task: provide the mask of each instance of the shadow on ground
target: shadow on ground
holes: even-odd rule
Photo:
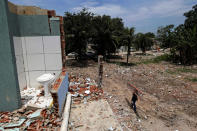
[[[133,110],[132,106],[131,105],[131,104],[127,98],[125,98],[126,101],[129,107]],[[137,118],[140,118],[139,114],[137,113],[139,112],[133,112],[135,113]]]
[[[117,61],[111,61],[107,60],[106,62],[108,63],[115,64],[121,66],[136,66],[136,64],[134,63],[129,63]]]
[[[83,68],[87,67],[91,67],[95,66],[95,62],[90,60],[81,60],[69,59],[71,60],[66,60],[66,66],[69,67],[75,68],[78,67]]]

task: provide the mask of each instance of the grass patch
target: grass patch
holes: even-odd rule
[[[174,71],[167,69],[166,72],[173,75],[178,74],[178,72],[176,71]]]
[[[162,61],[170,61],[170,55],[166,54],[163,54],[165,55],[158,56],[152,59],[147,60],[137,63],[138,64],[145,64],[156,63],[160,63]]]
[[[185,78],[188,80],[192,82],[197,82],[197,78]]]
[[[179,72],[188,73],[197,73],[197,69],[193,69],[183,68],[182,68],[175,69]]]
[[[193,69],[183,68],[177,68],[179,69],[171,70],[166,70],[166,72],[173,75],[174,74],[187,73],[197,73],[197,69]],[[196,77],[195,79],[197,79]],[[195,80],[194,79],[194,81],[195,81]]]

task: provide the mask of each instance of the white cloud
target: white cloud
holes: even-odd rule
[[[127,14],[127,10],[124,8],[118,5],[110,4],[99,5],[99,3],[97,2],[87,2],[83,3],[78,7],[73,8],[73,11],[79,11],[83,8],[85,7],[86,8],[91,12],[96,14],[96,15],[100,14],[98,15],[102,15],[104,14],[109,15],[113,17],[121,17],[121,15]]]
[[[128,21],[132,22],[133,21],[137,21],[146,19],[156,17],[164,17],[175,16],[179,16],[183,15],[184,12],[188,11],[191,7],[186,5],[184,1],[185,0],[164,0],[162,1],[161,1],[151,5],[152,6],[145,6],[138,9],[138,10],[132,11],[130,12],[134,12],[133,13],[125,15],[125,17]]]
[[[124,7],[119,5],[111,4],[107,4],[99,5],[99,3],[94,1],[82,3],[81,6],[74,8],[73,7],[73,11],[78,11],[85,7],[89,9],[89,11],[93,12],[93,13],[102,15],[105,14],[110,15],[113,17],[122,17],[125,22],[128,23],[132,22],[136,22],[147,19],[160,17],[179,16],[183,15],[184,12],[188,11],[191,7],[186,5],[185,0],[160,0],[158,3],[158,1],[154,3],[150,3],[150,5],[146,5],[133,9],[128,7]]]

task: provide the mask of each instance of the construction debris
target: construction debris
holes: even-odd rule
[[[197,67],[196,65],[185,67],[184,66],[171,64],[167,62],[144,64],[139,64],[132,66],[121,66],[118,64],[110,64],[114,61],[110,59],[111,63],[104,62],[103,75],[108,77],[103,77],[103,84],[102,88],[104,91],[103,97],[107,100],[115,115],[124,130],[164,130],[196,130],[197,128],[196,118],[197,114],[197,82],[189,80],[187,78],[197,78],[197,72],[196,74]],[[77,67],[67,67],[68,71],[75,75],[90,77],[92,79],[97,79],[98,75],[94,72],[97,70],[97,63],[88,60],[87,65],[92,65],[83,68]],[[137,107],[138,114],[135,114],[130,106],[131,102],[132,92],[135,88],[139,89],[144,95],[139,97],[139,101],[136,103]],[[131,56],[129,61],[132,63],[142,62],[153,58],[155,56],[141,56],[142,58],[134,56]],[[125,60],[114,60],[115,61],[122,62],[126,61]],[[67,62],[72,66],[72,61]],[[128,82],[132,84],[131,87],[128,83]]]
[[[0,131],[5,129],[9,129],[10,131],[27,130],[57,130],[60,128],[61,124],[61,119],[59,119],[59,115],[57,109],[53,104],[55,105],[56,99],[53,103],[53,99],[51,96],[47,97],[44,97],[43,87],[42,89],[42,87],[38,89],[34,88],[27,88],[22,91],[21,90],[21,95],[23,107],[19,109],[12,112],[0,112]],[[57,85],[59,86],[61,82],[61,79],[57,79],[55,87],[58,88]]]
[[[41,109],[35,110],[27,110],[27,108],[25,108],[23,113],[19,111],[21,110],[20,109],[13,112],[1,112],[0,115],[0,129],[7,129],[18,130],[16,129],[23,130],[36,130],[49,129],[54,130],[60,128],[61,124],[61,121],[57,121],[58,119],[58,114],[54,109],[54,108]]]
[[[30,105],[30,106],[33,105],[38,107],[39,108],[43,108],[48,107],[52,104],[53,98],[51,96],[47,97],[44,97],[44,94],[43,89],[29,88],[27,88],[22,91],[21,92],[21,96],[22,104],[26,107]]]
[[[96,100],[100,99],[102,97],[103,91],[100,87],[99,89],[95,81],[90,79],[91,78],[86,78],[82,76],[78,77],[73,75],[70,75],[69,80],[70,78],[69,92],[72,94],[74,103],[78,103],[78,104],[82,102],[86,103],[87,101]]]

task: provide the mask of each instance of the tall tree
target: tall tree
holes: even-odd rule
[[[161,47],[166,48],[172,47],[173,45],[173,33],[174,25],[168,25],[164,27],[162,27],[162,26],[158,28],[157,33],[157,41],[158,39],[161,43]]]
[[[137,34],[136,35],[135,42],[135,46],[137,49],[141,49],[144,54],[145,54],[147,49],[150,49],[153,44],[153,38],[152,37],[154,36],[149,34],[151,33],[142,34],[144,33],[139,33]]]
[[[127,35],[126,34],[127,40],[127,65],[128,63],[130,52],[131,46],[134,40],[134,36],[135,28],[133,27],[132,26],[129,30],[128,28],[126,29]]]
[[[92,25],[94,26],[93,41],[93,42],[95,45],[94,49],[98,52],[97,53],[102,55],[105,56],[115,52],[117,48],[118,46],[119,48],[120,37],[121,33],[124,28],[124,26],[122,20],[123,19],[117,18],[112,18],[109,16],[104,15],[102,16],[96,16],[93,18]]]
[[[84,9],[78,13],[72,13],[66,12],[64,18],[64,30],[66,34],[66,52],[67,54],[74,51],[75,53],[76,51],[79,55],[79,58],[82,57],[80,56],[86,52],[86,48],[88,41],[91,36],[91,19],[93,18],[93,14],[89,12],[85,9]]]

